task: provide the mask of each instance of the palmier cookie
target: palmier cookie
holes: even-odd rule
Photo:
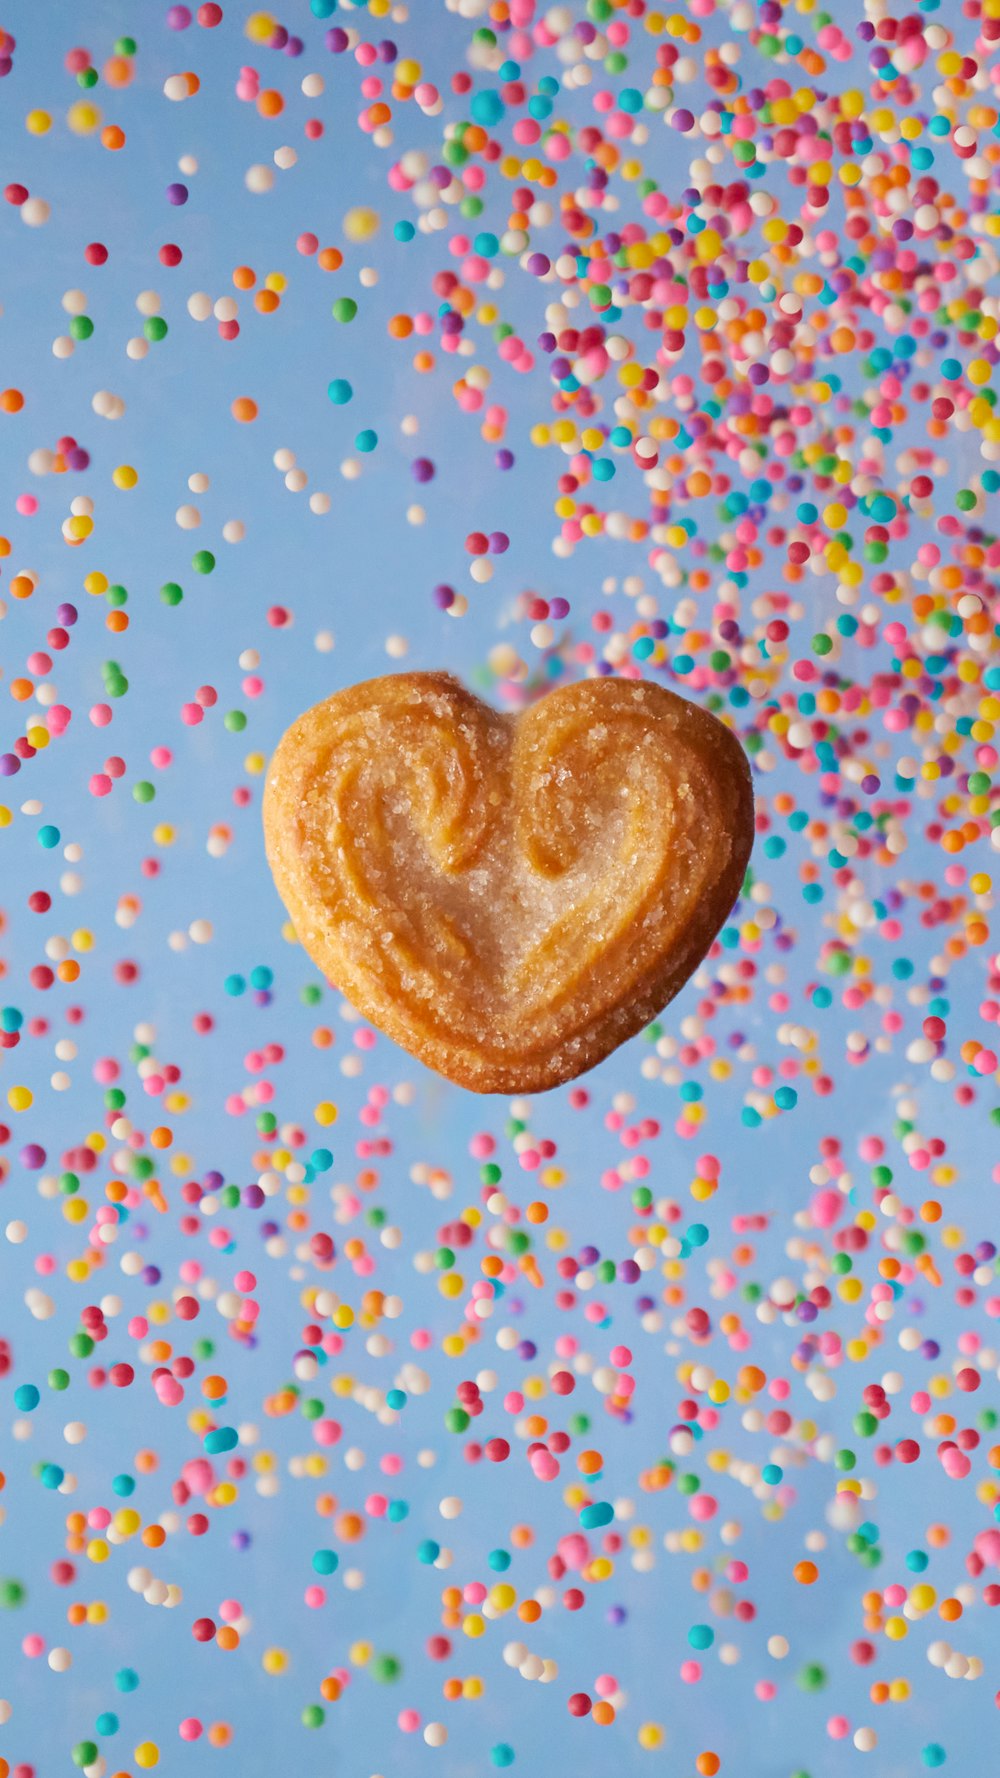
[[[309,956],[363,1016],[432,1068],[465,1087],[483,1093],[539,1092],[581,1075],[645,1025],[673,998],[704,956],[740,891],[755,832],[749,764],[735,736],[712,716],[654,684],[610,677],[560,687],[517,716],[498,714],[445,673],[401,673],[355,685],[309,710],[287,730],[270,763],[264,802],[266,849],[278,890]]]

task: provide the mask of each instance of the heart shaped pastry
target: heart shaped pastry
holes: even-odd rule
[[[712,716],[651,683],[598,678],[559,688],[518,716],[498,714],[445,673],[406,673],[361,683],[320,703],[288,728],[271,762],[263,806],[267,851],[276,884],[301,942],[318,967],[373,1024],[449,1079],[480,1092],[534,1092],[580,1075],[648,1023],[680,989],[704,955],[739,893],[754,834],[749,764],[735,736]]]

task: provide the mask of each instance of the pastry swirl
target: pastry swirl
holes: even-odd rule
[[[599,678],[557,689],[517,717],[496,713],[445,673],[407,673],[368,681],[336,694],[302,716],[287,730],[270,764],[264,802],[266,848],[277,887],[308,955],[365,1017],[434,1069],[473,1091],[506,1093],[542,1091],[583,1073],[656,1015],[696,969],[739,893],[753,838],[753,802],[748,763],[736,738],[712,716],[654,684]]]

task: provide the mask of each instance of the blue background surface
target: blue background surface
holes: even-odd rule
[[[109,1772],[134,1769],[132,1746],[156,1740],[163,1770],[201,1778],[223,1764],[253,1775],[293,1769],[304,1778],[472,1778],[508,1740],[524,1778],[603,1778],[610,1768],[691,1778],[701,1748],[720,1753],[724,1778],[834,1778],[863,1756],[824,1732],[828,1714],[878,1727],[877,1778],[912,1778],[926,1741],[948,1746],[948,1772],[979,1778],[997,1765],[997,1632],[981,1607],[951,1631],[932,1615],[865,1669],[849,1662],[867,1586],[908,1579],[902,1558],[937,1520],[954,1531],[926,1575],[943,1597],[961,1582],[971,1537],[991,1520],[970,1483],[948,1483],[930,1448],[917,1465],[880,1471],[861,1453],[884,1562],[869,1574],[826,1519],[836,1472],[783,1441],[743,1431],[732,1404],[711,1442],[758,1466],[781,1450],[794,1497],[776,1514],[731,1475],[705,1478],[721,1505],[699,1556],[666,1552],[662,1536],[691,1522],[676,1489],[643,1496],[636,1478],[664,1453],[682,1395],[675,1367],[695,1349],[639,1327],[632,1286],[602,1287],[607,1327],[558,1315],[548,1292],[512,1291],[465,1360],[420,1354],[433,1386],[387,1428],[354,1402],[332,1407],[346,1428],[323,1484],[354,1509],[380,1487],[410,1503],[404,1524],[373,1523],[342,1559],[322,1612],[304,1608],[312,1551],[329,1540],[313,1506],[318,1484],[289,1475],[288,1460],[313,1448],[303,1419],[262,1420],[261,1400],[287,1380],[306,1316],[293,1252],[268,1260],[252,1213],[219,1214],[237,1237],[231,1259],[180,1235],[172,1214],[139,1213],[90,1286],[46,1280],[57,1314],[37,1323],[22,1302],[38,1251],[67,1262],[83,1245],[16,1158],[24,1140],[59,1155],[104,1121],[93,1062],[126,1055],[138,1023],[155,1026],[155,1056],[181,1065],[192,1108],[172,1123],[199,1179],[212,1167],[245,1186],[254,1176],[252,1118],[227,1118],[224,1099],[247,1084],[243,1055],[269,1040],[287,1046],[274,1109],[335,1149],[329,1184],[353,1179],[359,1112],[372,1082],[413,1081],[413,1104],[388,1106],[383,1127],[395,1141],[376,1198],[405,1237],[370,1282],[405,1298],[392,1359],[368,1358],[356,1328],[332,1369],[389,1388],[415,1325],[445,1333],[459,1318],[412,1261],[481,1189],[469,1137],[491,1129],[512,1198],[536,1196],[503,1135],[506,1110],[441,1083],[380,1039],[356,1081],[338,1072],[353,1032],[330,991],[314,1012],[298,1000],[315,971],[286,942],[260,839],[259,778],[244,773],[247,752],[269,753],[291,719],[335,688],[389,669],[385,636],[408,638],[407,668],[446,667],[479,682],[489,649],[507,638],[544,671],[513,606],[523,589],[572,598],[571,635],[587,637],[604,576],[644,572],[642,547],[591,543],[570,562],[552,556],[554,462],[527,444],[546,397],[481,344],[517,461],[506,475],[450,393],[459,358],[423,378],[385,334],[390,315],[428,307],[449,234],[397,244],[390,222],[413,212],[384,186],[388,161],[414,143],[434,149],[441,125],[399,106],[395,147],[379,154],[356,128],[358,69],[321,49],[323,28],[295,1],[306,53],[294,62],[246,43],[235,7],[218,31],[168,32],[161,7],[42,8],[19,3],[4,13],[18,52],[1,94],[4,171],[53,203],[49,226],[29,231],[6,205],[0,218],[3,377],[26,390],[27,410],[1,427],[3,527],[40,582],[33,601],[10,604],[0,637],[5,678],[15,674],[67,598],[81,617],[51,676],[75,714],[70,732],[2,790],[16,817],[0,839],[9,1001],[52,1018],[51,1035],[2,1056],[0,1081],[33,1089],[33,1111],[16,1117],[1,1210],[30,1222],[28,1242],[0,1252],[0,1326],[15,1363],[0,1385],[4,1489],[0,1571],[27,1580],[28,1604],[0,1618],[0,1693],[14,1703],[0,1751],[50,1778],[104,1709],[120,1712],[121,1733],[101,1746]],[[642,1079],[639,1039],[594,1072],[591,1110],[572,1112],[565,1090],[532,1105],[530,1131],[556,1141],[567,1184],[551,1196],[553,1221],[618,1261],[628,1256],[629,1199],[598,1184],[622,1152],[601,1118],[622,1091],[663,1124],[649,1183],[711,1232],[686,1267],[688,1301],[709,1304],[710,1265],[731,1250],[731,1218],[764,1212],[754,1278],[802,1277],[786,1250],[823,1134],[840,1136],[861,1207],[872,1201],[858,1136],[880,1133],[914,1203],[922,1194],[892,1138],[894,1096],[906,1089],[925,1134],[945,1133],[958,1177],[945,1206],[965,1248],[995,1232],[995,1131],[902,1059],[923,1013],[896,991],[907,1025],[893,1050],[853,1070],[842,1059],[849,1030],[876,1039],[881,1008],[824,1013],[819,1050],[837,1089],[751,1131],[739,1122],[749,1064],[707,1090],[708,1120],[694,1143],[672,1135],[678,1090]],[[99,1357],[135,1359],[123,1323],[175,1287],[179,1262],[194,1255],[224,1282],[243,1264],[258,1272],[262,1317],[257,1350],[238,1349],[208,1305],[193,1332],[217,1335],[233,1424],[256,1421],[281,1475],[277,1499],[260,1499],[249,1478],[204,1541],[178,1534],[152,1555],[133,1542],[62,1590],[48,1581],[68,1510],[110,1501],[109,1482],[148,1443],[162,1459],[132,1499],[146,1519],[169,1509],[169,1482],[200,1447],[181,1410],[161,1410],[142,1371],[130,1391],[88,1390],[80,1363],[65,1395],[44,1390],[84,1302],[116,1290],[125,1307]],[[528,1630],[512,1614],[438,1666],[425,1656],[444,1584],[479,1578],[516,1521],[536,1530],[507,1575],[523,1594],[546,1582],[546,1557],[576,1522],[560,1488],[535,1483],[517,1441],[509,1465],[470,1468],[442,1420],[459,1378],[493,1366],[501,1381],[474,1433],[510,1433],[501,1394],[545,1370],[569,1327],[602,1362],[619,1339],[634,1349],[634,1421],[613,1422],[584,1378],[570,1406],[592,1413],[609,1500],[633,1499],[657,1558],[652,1574],[633,1573],[626,1549],[580,1615],[554,1609]],[[792,1380],[792,1410],[849,1447],[863,1384],[895,1369],[906,1379],[887,1436],[922,1436],[907,1396],[950,1363],[958,1331],[990,1324],[955,1308],[949,1278],[925,1314],[944,1355],[937,1365],[897,1349],[896,1331],[919,1311],[908,1297],[870,1364],[841,1366],[834,1401],[814,1404],[790,1364],[802,1327],[754,1324],[749,1360]],[[121,156],[65,131],[61,112],[78,95],[61,59],[78,42],[102,61],[121,31],[138,37],[140,80],[124,93],[94,95],[129,133]],[[806,998],[830,905],[802,902],[794,848],[762,871],[797,945],[787,958],[793,1018],[817,1022]],[[185,312],[191,290],[227,296],[238,263],[291,278],[280,312],[260,318],[241,300],[241,338],[228,344]],[[429,0],[413,0],[411,23],[391,32],[444,89],[473,28]],[[403,1679],[383,1688],[360,1670],[316,1734],[298,1716],[358,1638],[403,1659]],[[81,926],[95,934],[79,988],[33,997],[25,979],[47,933]],[[294,250],[302,229],[342,246],[343,212],[365,202],[382,213],[382,231],[330,278]],[[753,1624],[713,1616],[689,1575],[735,1556],[749,1563]],[[564,1699],[610,1671],[629,1699],[610,1730],[570,1719]],[[716,1019],[718,1041],[740,1028],[763,1062],[781,1059],[774,1019],[762,997]],[[235,1655],[193,1642],[188,1624],[236,1597],[252,1625]],[[129,589],[130,632],[111,638],[80,581],[95,566]],[[171,333],[139,363],[124,356],[141,289],[158,289]],[[65,362],[50,355],[66,289],[83,288],[97,332]],[[530,343],[543,325],[547,289],[511,273],[497,301]],[[473,529],[508,531],[512,543],[489,587],[469,584],[463,538]],[[72,997],[87,1007],[69,1092],[51,1093],[52,1045]],[[62,860],[34,843],[42,819],[83,848],[83,892],[64,904],[55,888]],[[36,481],[26,456],[68,433],[92,454],[87,473]],[[231,91],[242,61],[289,96],[285,118],[268,126]],[[926,1645],[940,1634],[988,1666],[982,1681],[954,1683],[926,1663]],[[291,139],[301,158],[266,197],[246,192],[243,171]],[[104,731],[87,723],[107,658],[119,659],[131,685]],[[333,506],[315,517],[270,462],[289,447]],[[184,1588],[175,1611],[150,1608],[124,1582],[134,1562]],[[527,1684],[500,1657],[511,1638],[560,1663],[553,1685]],[[95,497],[95,532],[83,550],[67,550],[58,530],[77,492]],[[264,963],[276,971],[273,1005],[225,997],[224,980]],[[229,1750],[179,1742],[176,1723],[189,1715],[233,1724]],[[706,1206],[692,1205],[687,1188],[703,1151],[720,1156],[724,1190]],[[409,1705],[450,1728],[444,1750],[397,1732],[395,1712]],[[691,1624],[716,1628],[700,1685],[679,1681]],[[819,1586],[796,1587],[790,1572],[811,1530],[826,1531]],[[74,1652],[65,1676],[19,1651],[29,1629]],[[132,1245],[162,1268],[158,1290],[117,1273],[116,1254]],[[687,183],[686,151],[665,131],[655,142],[657,177]],[[28,1442],[14,1440],[14,1385],[43,1385]],[[444,1704],[439,1685],[447,1673],[483,1675],[482,1702]],[[200,97],[176,106],[160,98],[164,78],[188,65],[200,73]],[[494,1348],[492,1329],[520,1323],[539,1348],[533,1363]],[[64,1609],[72,1598],[107,1600],[106,1627],[67,1629]],[[128,761],[126,780],[100,801],[85,786],[111,752]],[[453,1174],[454,1196],[440,1204],[408,1175],[422,1161]],[[61,1461],[79,1478],[73,1499],[42,1489],[31,1467]],[[910,1679],[911,1702],[875,1708],[866,1696],[872,1677]],[[156,821],[177,827],[157,881],[141,878]],[[162,1119],[126,1062],[127,1111],[143,1129]],[[356,482],[339,474],[362,425],[381,440]],[[162,198],[184,153],[200,162],[182,212]],[[220,701],[196,730],[181,726],[178,710],[206,682]],[[213,922],[213,943],[173,953],[166,938],[198,918]],[[454,621],[431,606],[437,582],[468,592],[469,615]],[[978,959],[952,971],[952,1005],[979,1000]],[[247,703],[238,656],[259,648],[265,694]],[[904,944],[926,982],[937,939],[910,926]],[[90,410],[99,387],[125,398],[126,418],[106,423]],[[794,1675],[812,1659],[829,1668],[826,1692],[802,1694]],[[446,1576],[415,1558],[424,1536],[454,1551]],[[51,135],[33,139],[19,120],[36,103],[57,114]],[[331,296],[352,292],[362,312],[350,328],[330,321]],[[136,893],[144,911],[127,934],[113,922],[118,896]],[[916,880],[939,865],[915,834],[904,872]],[[689,985],[662,1022],[675,1037],[698,997]],[[224,858],[210,859],[204,840],[220,820],[236,832]],[[260,402],[254,426],[234,426],[229,403],[247,393]],[[26,894],[45,885],[56,905],[43,923],[25,911]],[[665,1748],[647,1753],[635,1741],[642,1721],[666,1726]],[[260,1654],[272,1644],[289,1650],[289,1673],[268,1678]],[[730,1379],[741,1361],[716,1339],[704,1358]],[[333,1132],[316,1131],[311,1108],[328,1097],[341,1109]],[[322,100],[304,101],[297,80],[317,67],[328,83]],[[329,1283],[356,1304],[365,1286],[340,1264]],[[416,454],[435,460],[437,479],[418,489],[407,467]],[[180,532],[174,510],[189,499],[203,511],[200,531]],[[113,490],[110,471],[124,461],[140,469],[135,491]],[[780,765],[765,786],[807,795],[803,779]],[[355,385],[350,406],[332,407],[325,388],[338,375]],[[155,257],[164,239],[183,244],[184,265],[165,271]],[[140,1672],[139,1691],[119,1697],[112,1676],[124,1664]],[[149,775],[158,791],[150,809],[132,802],[129,785]],[[321,144],[301,141],[301,119],[315,112],[327,125]],[[30,520],[13,513],[15,495],[30,488],[41,504]],[[171,610],[157,596],[166,579],[184,585],[184,604]],[[218,1021],[210,1038],[194,1037],[190,1019],[207,1008]],[[133,988],[112,979],[123,954],[141,967]],[[243,736],[223,731],[223,710],[249,711]],[[209,578],[188,568],[198,547],[218,555]],[[85,1419],[87,1440],[70,1452],[61,1427]],[[105,268],[82,262],[91,239],[109,246]],[[312,1047],[317,1020],[337,1031],[333,1050]],[[294,610],[290,629],[267,626],[274,602]],[[388,1450],[406,1460],[394,1482],[377,1469]],[[463,1516],[445,1525],[437,1502],[457,1494]],[[158,744],[175,751],[167,773],[146,764]],[[221,541],[228,518],[248,525],[241,545]],[[765,1652],[776,1632],[792,1644],[783,1663]],[[351,1475],[341,1453],[356,1444],[367,1465]],[[251,806],[232,808],[232,787],[248,781]],[[716,1527],[730,1519],[742,1530],[727,1550]],[[831,1316],[846,1339],[861,1308]],[[357,288],[359,266],[378,269],[376,289]],[[411,500],[426,506],[426,526],[406,524]],[[187,493],[194,471],[211,475],[207,494]],[[778,1683],[773,1703],[753,1697],[760,1679]],[[327,627],[337,634],[332,655],[312,642]],[[341,1584],[350,1565],[364,1570],[360,1591]],[[738,1646],[738,1665],[720,1663],[719,1643]],[[877,1248],[858,1267],[874,1282]],[[624,629],[632,607],[610,599]]]

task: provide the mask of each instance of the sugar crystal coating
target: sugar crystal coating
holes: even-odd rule
[[[537,1091],[578,1076],[662,1010],[700,961],[737,895],[754,836],[749,767],[736,739],[715,719],[653,684],[600,680],[555,691],[519,717],[496,714],[445,674],[399,674],[356,686],[308,712],[285,734],[268,771],[264,816],[270,862],[301,942],[324,971],[368,1017],[442,1073],[480,1091]]]

